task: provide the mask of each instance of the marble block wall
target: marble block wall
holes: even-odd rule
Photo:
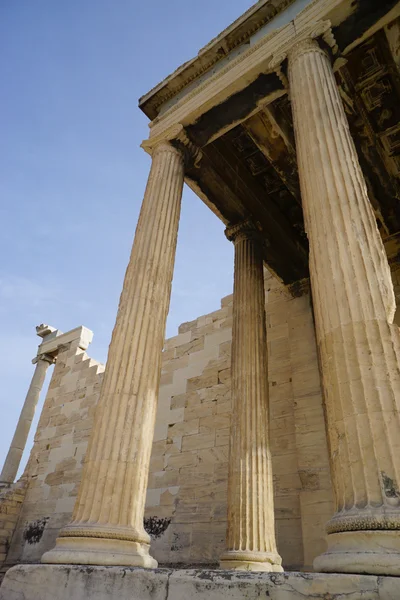
[[[60,349],[34,439],[34,444],[23,477],[27,484],[25,497],[6,560],[8,565],[20,562],[39,562],[42,554],[53,546],[58,532],[70,519],[81,475],[82,466],[93,421],[93,416],[98,397],[104,366],[89,357],[76,343],[72,342]]]
[[[177,564],[215,563],[224,549],[228,460],[228,441],[231,408],[230,391],[230,362],[232,315],[232,296],[222,299],[221,309],[180,327],[179,335],[167,341],[164,352],[163,373],[148,489],[146,512],[148,526],[153,530],[152,554],[162,563]],[[276,527],[278,548],[286,568],[311,568],[313,558],[325,548],[325,524],[333,510],[321,387],[316,350],[314,329],[309,293],[295,299],[271,274],[266,273],[266,295],[272,454],[274,478]]]
[[[230,363],[232,324],[232,295],[222,299],[221,309],[180,326],[178,335],[166,341],[163,356],[163,367],[146,505],[146,526],[152,537],[152,555],[162,564],[215,564],[224,547],[225,536],[229,430],[231,409],[230,386]],[[333,511],[322,397],[312,313],[309,293],[294,297],[266,271],[266,299],[271,425],[271,443],[274,475],[275,509],[278,548],[286,568],[311,568],[313,558],[324,550],[325,542],[325,524]],[[26,495],[7,557],[7,564],[39,561],[42,554],[53,546],[59,529],[69,521],[76,496],[104,368],[76,346],[70,345],[60,351],[48,391],[25,475],[27,479]]]

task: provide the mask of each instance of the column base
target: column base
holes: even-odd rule
[[[283,572],[281,557],[276,553],[264,553],[240,551],[228,551],[220,557],[220,568],[226,570],[234,570],[260,572]]]
[[[315,572],[385,575],[400,576],[400,531],[394,530],[367,530],[365,531],[352,531],[329,534],[327,538],[328,548],[326,552],[315,559],[313,565]]]
[[[139,567],[152,569],[157,568],[158,564],[156,560],[149,555],[150,545],[136,542],[102,538],[74,537],[61,537],[57,539],[55,548],[45,553],[42,557],[41,562],[48,564],[70,564],[85,565],[118,566]]]

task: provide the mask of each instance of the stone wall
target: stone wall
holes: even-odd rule
[[[155,536],[152,547],[153,554],[161,563],[216,563],[224,547],[226,520],[228,445],[231,406],[230,391],[230,362],[232,315],[232,296],[223,299],[220,310],[179,327],[179,335],[167,341],[164,353],[162,380],[147,499],[146,515],[149,525],[155,524]],[[271,420],[271,444],[274,476],[276,525],[278,546],[286,568],[311,568],[313,558],[323,550],[325,545],[325,525],[333,510],[322,398],[313,321],[309,293],[295,299],[275,278],[266,273],[266,298]]]
[[[208,563],[217,561],[225,540],[228,451],[231,404],[230,393],[230,351],[232,332],[232,298],[222,299],[222,309],[179,327],[179,335],[167,340],[163,356],[162,386],[160,392],[147,498],[146,518],[159,517],[168,526],[164,534],[153,539],[152,553],[160,563]]]
[[[163,357],[163,367],[146,505],[146,527],[152,535],[152,554],[161,564],[215,564],[224,546],[226,523],[228,448],[231,406],[230,389],[230,360],[232,328],[232,296],[222,299],[221,309],[180,326],[178,335],[166,341]],[[286,568],[311,568],[313,557],[323,551],[325,540],[325,524],[332,513],[332,500],[321,388],[309,293],[294,298],[275,278],[266,273],[266,299],[271,421],[271,442],[274,474],[276,526],[279,550]],[[7,559],[8,564],[38,561],[43,553],[53,546],[58,530],[69,521],[76,495],[104,368],[74,344],[60,350],[40,419],[33,449],[25,472],[29,482],[25,501]]]
[[[7,569],[4,565],[10,546],[12,537],[14,533],[19,517],[25,496],[27,483],[25,479],[21,479],[20,481],[6,488],[0,490],[0,584],[4,574]]]
[[[92,359],[78,346],[78,342],[73,342],[60,349],[40,418],[32,450],[24,475],[27,479],[28,485],[25,498],[14,537],[7,558],[7,564],[14,564],[18,562],[38,562],[44,552],[53,546],[59,529],[67,523],[70,519],[81,475],[82,466],[93,421],[93,415],[98,397],[104,366]]]

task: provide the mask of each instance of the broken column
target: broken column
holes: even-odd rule
[[[271,457],[269,442],[269,414],[266,328],[262,244],[261,235],[249,221],[228,228],[225,235],[235,244],[235,261],[233,307],[232,354],[232,412],[229,465],[227,543],[226,552],[220,557],[221,568],[251,571],[282,571],[281,560],[276,548]]]
[[[399,361],[400,349],[398,326],[393,325],[395,301],[388,262],[378,229],[329,58],[314,39],[304,39],[297,43],[289,54],[289,74],[302,198],[306,229],[310,245],[310,269],[316,328],[323,380],[336,512],[328,524],[328,550],[314,561],[314,568],[318,571],[400,575],[400,419],[399,415],[400,381]]]

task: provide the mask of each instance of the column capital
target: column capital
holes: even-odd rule
[[[56,358],[55,357],[48,354],[46,354],[42,353],[44,354],[39,354],[32,360],[32,364],[36,364],[40,361],[44,361],[49,363],[50,365],[55,363],[56,362]]]
[[[155,152],[173,150],[180,153],[184,158],[186,165],[194,164],[197,168],[202,157],[202,153],[200,148],[190,140],[182,124],[177,124],[172,127],[161,137],[150,138],[142,142],[141,147],[148,153],[153,156]]]
[[[297,41],[290,49],[288,53],[288,57],[291,62],[298,58],[304,54],[310,52],[319,52],[325,55],[325,53],[321,48],[316,40],[309,36]]]
[[[161,140],[153,147],[152,152],[152,157],[153,157],[164,152],[175,154],[180,156],[181,157],[182,156],[182,152],[171,143],[171,141],[167,140]]]
[[[254,239],[262,243],[262,238],[261,233],[251,220],[246,220],[237,224],[228,226],[225,230],[225,234],[228,240],[233,242],[235,244],[245,239]]]
[[[332,26],[330,20],[323,20],[316,23],[312,26],[302,31],[288,42],[281,46],[273,55],[269,63],[269,69],[277,73],[285,87],[287,87],[286,73],[282,69],[282,65],[287,58],[292,63],[298,57],[307,52],[313,52],[327,53],[320,45],[319,40],[322,40],[325,45],[331,48],[332,53],[336,55],[338,52],[338,47],[332,30]]]

